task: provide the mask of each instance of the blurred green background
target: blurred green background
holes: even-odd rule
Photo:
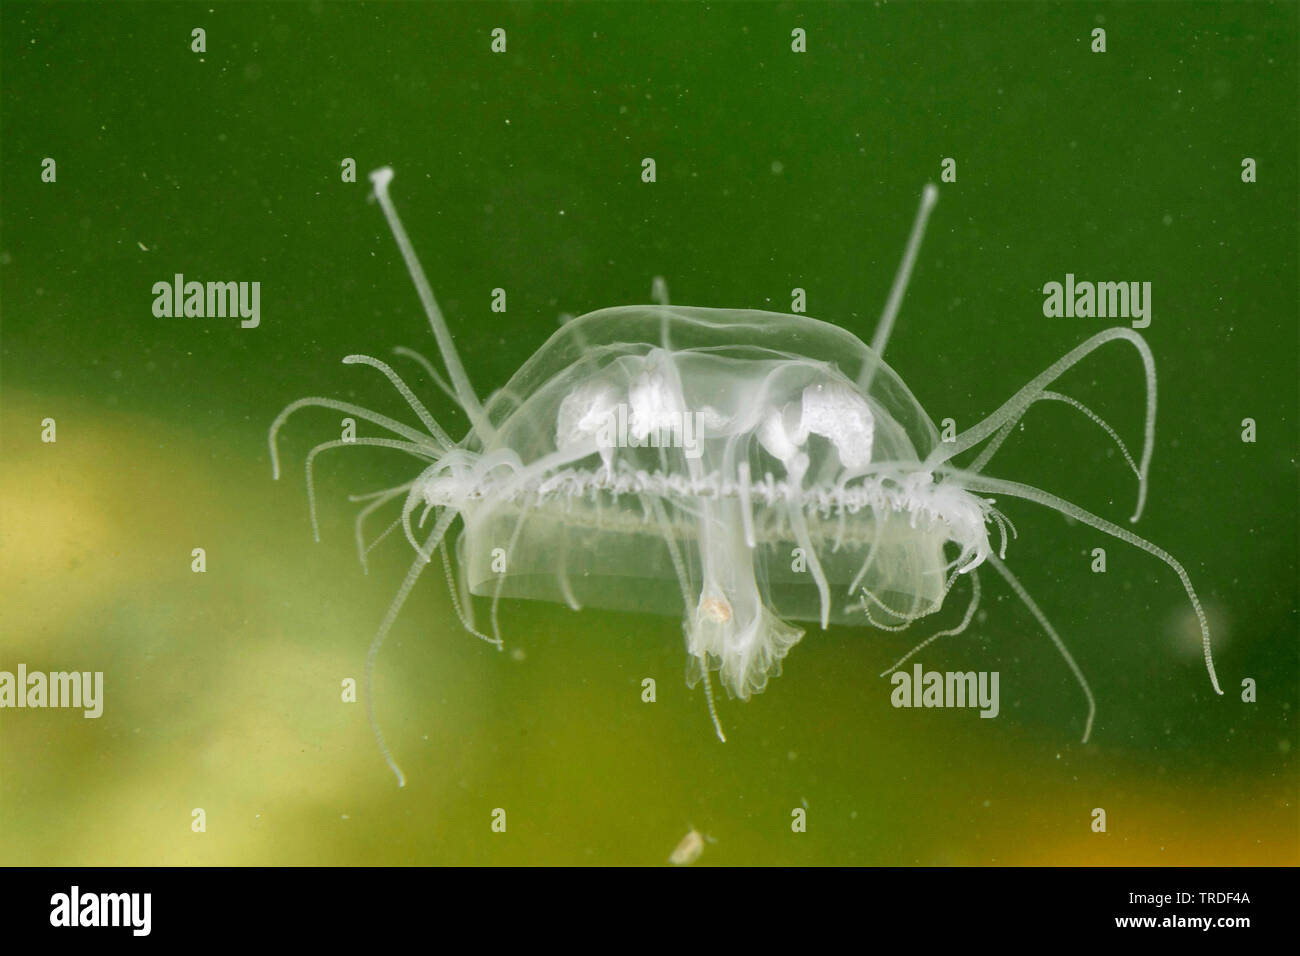
[[[661,863],[691,826],[712,836],[699,863],[1176,864],[1297,863],[1297,805],[1297,8],[1295,4],[88,4],[5,4],[0,13],[0,197],[0,668],[104,670],[106,705],[99,721],[68,711],[0,710],[0,864]],[[1157,560],[1027,503],[1004,503],[1020,532],[1007,559],[1073,648],[1099,699],[1093,740],[1080,746],[1084,705],[1068,671],[1023,607],[990,575],[978,624],[919,656],[927,668],[999,670],[1003,713],[894,710],[879,672],[920,637],[960,619],[964,598],[904,636],[844,628],[809,632],[761,698],[720,705],[730,742],[715,741],[701,694],[687,690],[679,619],[503,602],[504,655],[462,633],[437,573],[420,582],[379,660],[377,709],[410,784],[400,791],[378,756],[361,705],[339,702],[411,557],[398,537],[374,552],[368,577],[356,561],[347,496],[407,480],[411,465],[381,449],[346,449],[318,461],[322,544],[312,542],[300,464],[310,445],[338,436],[338,414],[304,411],[284,432],[286,479],[272,484],[264,438],[273,415],[300,395],[328,395],[410,418],[377,372],[338,364],[343,354],[435,346],[364,174],[391,163],[395,196],[481,395],[499,386],[556,329],[558,315],[645,301],[657,273],[680,304],[788,310],[791,288],[807,289],[809,313],[869,337],[902,250],[920,190],[954,157],[958,181],[944,186],[888,358],[933,417],[969,426],[1105,321],[1043,318],[1041,285],[1065,278],[1152,281],[1160,408],[1148,510],[1138,530],[1183,560],[1211,614],[1224,698],[1212,694],[1179,581]],[[990,469],[1124,521],[1135,482],[1102,434],[1067,407],[1038,405]],[[155,319],[151,286],[179,272],[196,279],[261,281],[261,327],[243,331],[233,319]],[[1132,351],[1110,346],[1059,382],[1139,446],[1143,385]],[[465,419],[427,386],[425,400],[454,434]],[[791,833],[791,808],[808,807],[808,832]],[[1107,548],[1109,572],[1090,573],[1092,548]],[[508,313],[489,311],[494,287],[508,289]],[[640,702],[642,678],[658,680],[658,703]],[[641,158],[657,159],[658,182],[640,182]],[[1108,833],[1090,832],[1092,808],[1107,809]],[[44,417],[57,419],[57,444],[39,442]],[[207,573],[190,572],[192,548],[207,549]],[[494,27],[507,30],[507,53],[488,51]],[[1240,181],[1245,156],[1258,160],[1258,183]],[[1242,679],[1258,681],[1258,703],[1240,701]],[[1088,50],[1096,26],[1108,31],[1105,55]],[[339,181],[346,157],[356,159],[360,183]],[[40,182],[43,158],[57,160],[57,183]],[[793,28],[807,30],[808,53],[791,52]],[[1239,440],[1245,417],[1258,421],[1257,443]],[[489,830],[496,807],[507,809],[507,833]],[[193,28],[206,30],[206,53],[190,52]],[[194,807],[207,811],[206,833],[190,831]]]

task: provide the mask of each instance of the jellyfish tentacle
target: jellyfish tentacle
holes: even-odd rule
[[[392,522],[386,530],[367,547],[364,542],[364,521],[372,513],[410,488],[411,482],[403,485],[362,496],[349,496],[351,501],[369,500],[368,504],[359,511],[354,521],[354,534],[363,571],[368,574],[368,568],[366,558],[369,552],[400,524],[400,517]]]
[[[457,352],[450,331],[433,294],[431,287],[389,194],[388,188],[394,174],[390,167],[384,167],[369,173],[375,197],[379,203],[403,258],[433,332],[459,402],[473,424],[481,439],[485,441],[494,436],[495,431],[475,393]]]
[[[1144,428],[1143,449],[1138,470],[1139,486],[1137,504],[1129,522],[1136,522],[1144,509],[1147,492],[1150,462],[1154,444],[1157,386],[1154,358],[1144,338],[1129,328],[1115,327],[1099,332],[1063,356],[1019,390],[999,408],[980,422],[957,435],[954,442],[939,443],[929,454],[922,466],[928,470],[934,470],[999,430],[1009,422],[1017,421],[1055,379],[1105,344],[1117,340],[1127,341],[1137,350],[1143,364],[1146,383],[1146,410]]]
[[[895,320],[907,288],[926,228],[929,216],[939,197],[938,188],[932,184],[926,183],[904,254],[897,271],[885,306],[879,319],[870,346],[877,356],[882,357],[889,340]],[[874,365],[868,372],[862,386],[864,393],[868,390],[875,371]]]
[[[363,565],[363,573],[368,574],[368,566],[365,562],[368,555],[373,550],[387,538],[391,533],[399,528],[401,524],[401,520],[399,516],[391,522],[370,544],[364,546],[364,549],[361,554],[361,558]]]
[[[427,562],[418,557],[410,567],[397,593],[391,603],[369,648],[366,659],[364,675],[367,717],[380,751],[385,761],[398,780],[399,787],[405,787],[406,778],[387,745],[378,721],[374,703],[375,695],[373,691],[375,662],[392,626]],[[434,529],[426,540],[425,547],[430,549],[437,543],[436,538],[445,532],[445,527],[439,526]]]
[[[418,363],[434,383],[441,390],[459,406],[459,401],[453,389],[436,369],[431,361],[424,355],[412,349],[402,346],[393,347],[394,354],[410,358]]]
[[[361,446],[384,447],[404,451],[416,458],[427,461],[432,460],[432,456],[420,446],[410,443],[389,439],[360,437],[352,439],[337,439],[321,443],[313,447],[308,453],[305,460],[306,481],[310,518],[314,540],[320,542],[314,487],[313,467],[316,456],[323,451],[342,447]]]
[[[420,400],[395,371],[386,363],[376,358],[362,354],[352,354],[344,357],[342,361],[345,365],[364,364],[375,368],[385,375],[403,397],[433,438],[446,449],[453,448],[455,444],[432,416]]]
[[[1030,611],[1053,643],[1071,671],[1087,700],[1088,710],[1082,742],[1086,744],[1090,737],[1096,710],[1095,699],[1086,678],[1058,633],[1027,591],[1002,560],[994,555],[990,555],[989,561]]]
[[[427,476],[438,466],[435,464],[426,469],[413,483],[403,504],[400,518],[405,536],[412,547],[427,564],[432,559],[424,553],[420,544],[416,539],[411,522],[411,516],[418,505],[424,500],[421,491]]]
[[[323,407],[365,419],[407,439],[426,450],[431,458],[446,450],[430,441],[430,436],[386,416],[354,404],[321,397],[306,397],[293,402],[284,408],[272,423],[268,432],[268,443],[273,472],[273,479],[278,481],[280,470],[278,447],[278,431],[294,412],[305,407]]]
[[[862,610],[869,624],[875,629],[888,632],[899,632],[907,630],[913,622],[910,618],[901,618],[902,624],[889,624],[882,621],[877,621],[871,610],[871,603],[875,603],[891,614],[893,613],[889,608],[885,607],[871,591],[864,587],[862,591],[863,595],[858,604],[848,606],[847,610]]]
[[[913,594],[913,606],[911,611],[900,610],[887,604],[873,592],[863,586],[862,591],[864,605],[869,601],[896,618],[906,623],[899,630],[903,629],[911,623],[934,612],[933,610],[922,613],[918,613],[916,598]],[[932,608],[937,609],[942,605],[958,578],[965,573],[973,573],[974,568],[968,572],[958,570],[947,577],[945,584],[939,596],[933,603]],[[950,566],[960,563],[962,559],[958,557]]]
[[[972,595],[962,620],[956,627],[940,630],[921,641],[900,658],[890,667],[878,676],[885,678],[922,650],[944,636],[957,636],[965,632],[969,626],[979,606],[981,598],[981,588],[978,570],[971,570],[969,574],[972,586]],[[951,579],[944,593],[945,598],[953,583]]]
[[[851,597],[856,591],[860,583],[869,570],[876,556],[883,533],[883,522],[880,516],[876,515],[873,522],[874,526],[873,540],[863,564],[849,585],[848,593]]]
[[[498,617],[498,606],[504,585],[506,572],[498,574],[494,589],[490,610],[490,620],[495,641],[499,650],[504,650],[503,641],[500,631]],[[532,501],[526,497],[520,509],[520,513],[506,548],[505,557],[507,568],[520,538]]]
[[[567,534],[563,542],[562,549],[557,562],[557,582],[566,604],[570,609],[576,612],[582,610],[582,605],[575,594],[568,576],[569,544]]]
[[[1052,391],[1045,390],[1037,396],[1036,401],[1050,400],[1060,402],[1070,405],[1090,419],[1109,435],[1132,472],[1140,481],[1141,473],[1126,444],[1113,428],[1102,418],[1081,402],[1071,396]],[[1009,436],[1020,420],[1008,421],[981,450],[979,455],[966,469],[980,473]]]
[[[439,544],[444,570],[454,611],[464,630],[473,636],[487,643],[497,645],[497,641],[476,629],[471,616],[467,614],[468,599],[463,606],[461,596],[458,596],[458,584],[452,569],[450,559],[443,539]]]
[[[811,540],[803,510],[803,502],[797,498],[788,504],[788,515],[795,538],[800,548],[804,550],[809,572],[813,579],[819,595],[820,625],[824,631],[828,626],[831,601],[828,581]],[[808,467],[808,455],[800,453],[786,463],[788,476],[796,495],[800,495],[802,491],[802,481]]]
[[[704,658],[699,658],[699,665],[701,670],[706,701],[711,719],[720,742],[726,743],[725,734],[717,714],[709,671],[708,661]]]
[[[737,465],[738,483],[738,494],[743,531],[746,544],[750,549],[756,548],[756,540],[754,528],[752,502],[750,496],[750,467],[748,461],[742,461]]]
[[[683,557],[680,553],[662,502],[655,498],[649,498],[649,509],[654,515],[664,537],[677,578],[688,617],[684,627],[687,631],[689,644],[689,609],[692,604],[692,588]],[[707,652],[688,658],[687,685],[693,687],[695,682],[690,667],[697,666],[703,681],[707,706],[719,741],[726,743],[726,738],[716,708],[709,672],[709,663]],[[643,508],[647,502],[643,495]]]
[[[1214,666],[1208,621],[1198,596],[1183,565],[1168,552],[1151,542],[1064,499],[1032,486],[1017,482],[968,472],[958,469],[945,469],[945,473],[961,482],[967,489],[1009,495],[1031,501],[1073,518],[1142,550],[1161,560],[1175,572],[1183,586],[1197,617],[1201,632],[1204,662],[1213,687],[1217,694],[1223,695]]]

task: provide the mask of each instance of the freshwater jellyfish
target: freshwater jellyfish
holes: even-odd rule
[[[447,374],[409,348],[394,351],[417,366],[469,417],[468,432],[454,440],[392,366],[374,357],[350,354],[343,362],[371,366],[393,383],[422,427],[418,428],[352,404],[319,397],[294,401],[274,420],[269,436],[273,474],[280,476],[276,434],[292,412],[309,405],[339,410],[382,428],[386,435],[325,442],[306,455],[308,499],[313,529],[316,525],[311,466],[320,451],[349,445],[398,449],[423,464],[405,484],[366,495],[354,531],[362,562],[372,546],[399,527],[416,555],[370,646],[366,664],[366,703],[379,748],[401,785],[406,781],[377,726],[372,689],[374,661],[408,594],[427,565],[441,561],[457,617],[468,632],[502,649],[498,609],[502,597],[682,615],[690,686],[701,683],[717,737],[725,741],[712,690],[714,674],[728,695],[744,700],[762,691],[806,631],[794,621],[900,630],[940,609],[958,581],[968,581],[969,599],[960,624],[929,636],[910,652],[967,628],[981,600],[980,569],[988,565],[1024,603],[1073,673],[1088,706],[1082,739],[1090,736],[1096,706],[1089,685],[1056,630],[1004,561],[1011,524],[989,495],[1029,500],[1085,523],[1160,558],[1178,575],[1199,621],[1206,669],[1218,694],[1207,620],[1185,569],[1171,555],[1125,528],[1037,487],[989,475],[985,468],[1026,412],[1038,401],[1064,402],[1091,420],[1116,444],[1137,478],[1136,523],[1145,503],[1155,427],[1156,378],[1152,353],[1141,335],[1120,326],[1099,332],[1071,350],[953,442],[940,442],[934,423],[883,357],[938,190],[928,185],[870,347],[839,326],[800,315],[671,305],[665,281],[656,278],[650,304],[601,309],[564,322],[503,387],[481,402],[457,354],[449,329],[388,192],[393,172],[384,167],[369,176],[428,319]],[[1049,388],[1061,374],[1112,341],[1132,345],[1143,363],[1146,382],[1145,428],[1137,461],[1107,422],[1077,400]],[[381,536],[367,545],[362,530],[367,517],[391,503],[401,510]],[[474,595],[491,598],[486,630],[475,619]]]

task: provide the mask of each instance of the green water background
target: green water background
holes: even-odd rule
[[[0,385],[0,668],[104,670],[107,700],[99,721],[64,711],[0,711],[0,863],[658,863],[691,826],[712,835],[700,863],[1296,863],[1297,837],[1297,8],[1295,4],[16,4],[0,9]],[[500,386],[568,314],[646,300],[655,274],[683,304],[788,310],[793,287],[807,289],[809,313],[869,337],[900,256],[922,184],[937,179],[942,157],[957,159],[957,182],[944,185],[888,357],[932,416],[969,426],[1105,321],[1043,318],[1041,285],[1065,277],[1152,281],[1160,411],[1148,509],[1137,530],[1183,560],[1212,618],[1223,698],[1212,694],[1179,581],[1156,559],[1029,504],[1005,503],[1019,530],[1007,559],[1067,639],[1099,698],[1098,726],[1082,747],[1083,697],[1026,610],[987,575],[985,611],[970,632],[922,654],[927,668],[999,670],[1003,714],[894,710],[879,672],[920,637],[960,619],[962,598],[906,636],[839,627],[807,634],[763,696],[721,705],[729,743],[714,740],[700,693],[687,691],[679,620],[506,601],[500,616],[510,655],[462,633],[437,573],[420,582],[379,661],[377,710],[411,783],[399,791],[372,743],[362,705],[339,702],[411,557],[397,538],[357,565],[347,495],[406,481],[411,465],[387,453],[353,448],[319,459],[320,545],[311,540],[300,463],[312,444],[338,437],[338,414],[305,411],[285,430],[286,480],[271,483],[265,427],[292,398],[324,394],[411,418],[377,372],[338,364],[343,354],[435,345],[363,174],[391,163],[397,201],[480,393]],[[1037,406],[990,471],[1039,486],[1124,523],[1136,484],[1102,432],[1064,406]],[[155,319],[151,286],[173,276],[262,282],[262,326],[242,331],[232,319]],[[1143,380],[1132,352],[1110,345],[1059,382],[1139,446]],[[454,433],[465,419],[424,382],[432,411]],[[340,182],[343,158],[355,157],[362,183]],[[508,53],[488,51],[493,27],[507,29]],[[44,417],[57,419],[57,444],[39,442]],[[642,157],[656,158],[658,182],[640,182]],[[792,809],[807,806],[808,832],[791,832]],[[1258,160],[1258,183],[1241,183],[1244,156]],[[189,571],[193,547],[207,549],[207,573]],[[1089,572],[1095,547],[1107,548],[1107,574]],[[44,157],[57,159],[57,184],[39,181]],[[808,53],[791,53],[792,28],[807,30]],[[1094,807],[1107,809],[1108,833],[1090,832]],[[1107,30],[1108,52],[1089,52],[1094,27]],[[1258,703],[1240,701],[1242,679],[1258,681]],[[189,51],[194,27],[207,30],[207,53]],[[658,702],[641,703],[643,678],[656,678]],[[489,310],[495,287],[508,290],[506,314]],[[490,832],[493,809],[507,810],[507,833]],[[1257,443],[1239,440],[1245,417],[1258,422]],[[193,808],[206,810],[207,832],[191,832]]]

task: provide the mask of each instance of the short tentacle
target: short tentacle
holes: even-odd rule
[[[920,642],[879,675],[883,678],[894,672],[916,654],[940,638],[946,636],[956,636],[964,633],[970,624],[978,608],[981,596],[981,588],[977,569],[969,572],[972,586],[972,596],[962,620],[956,627],[938,631]],[[955,576],[949,582],[944,592],[945,596],[952,587]]]
[[[314,540],[320,541],[314,489],[313,464],[316,456],[323,451],[341,447],[358,446],[384,447],[404,451],[421,460],[432,460],[432,455],[421,446],[406,442],[401,442],[391,439],[361,437],[350,439],[337,439],[321,443],[313,447],[307,455],[305,460],[306,482],[310,517]]]
[[[366,495],[348,496],[353,501],[368,500],[368,504],[358,512],[354,524],[354,532],[360,560],[364,573],[368,573],[366,558],[369,552],[400,524],[400,517],[394,521],[368,546],[364,544],[363,528],[365,519],[372,513],[410,488],[412,483],[406,484]]]
[[[464,630],[483,641],[496,646],[499,651],[503,648],[499,640],[485,634],[475,628],[473,622],[467,614],[457,590],[457,583],[452,569],[449,555],[444,540],[439,545],[445,574],[449,589],[454,611]]]

